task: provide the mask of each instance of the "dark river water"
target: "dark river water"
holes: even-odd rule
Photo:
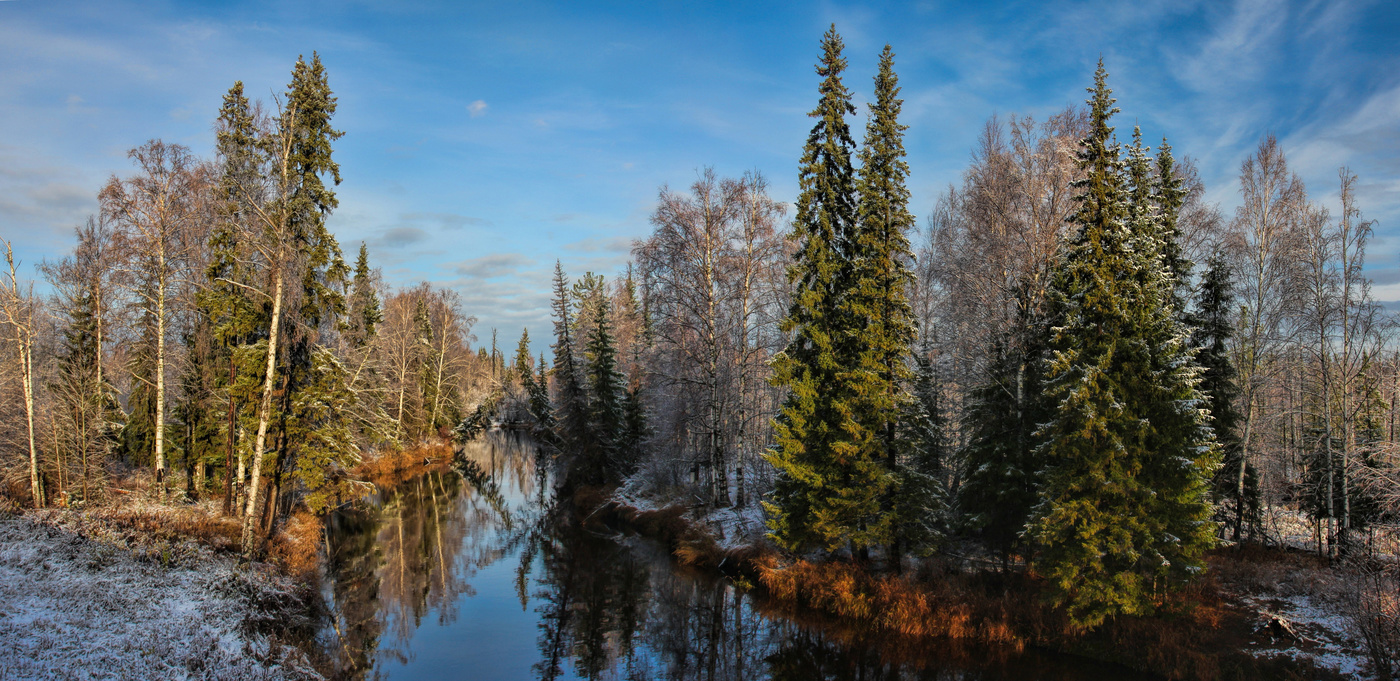
[[[584,530],[554,499],[551,478],[527,435],[492,431],[468,447],[449,473],[432,473],[380,492],[366,503],[334,515],[328,523],[330,567],[324,595],[331,615],[320,637],[345,679],[682,679],[686,680],[801,679],[948,679],[1025,681],[1136,678],[1116,669],[1043,653],[968,649],[945,642],[914,651],[869,636],[776,615],[762,600],[721,578],[680,568],[656,544],[637,537]]]

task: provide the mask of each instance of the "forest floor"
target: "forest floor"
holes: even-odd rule
[[[668,543],[682,563],[714,568],[801,611],[819,611],[839,624],[857,623],[863,613],[885,613],[866,623],[887,629],[896,637],[931,638],[949,637],[1020,646],[1031,645],[1122,664],[1173,679],[1256,678],[1283,679],[1364,678],[1369,664],[1347,618],[1349,590],[1346,573],[1297,548],[1218,549],[1210,554],[1208,577],[1184,592],[1157,617],[1124,617],[1088,634],[1066,634],[1062,615],[1040,605],[1036,578],[1022,575],[1001,576],[975,560],[939,558],[907,564],[903,575],[870,574],[842,560],[781,558],[765,537],[762,513],[755,503],[744,509],[701,509],[660,502],[620,490],[610,495],[585,495],[582,505],[605,505],[609,520]]]
[[[293,630],[310,626],[297,581],[268,563],[239,563],[235,555],[211,540],[226,533],[208,531],[208,514],[193,509],[138,503],[90,510],[52,509],[21,512],[14,508],[0,509],[0,679],[320,679],[301,649],[282,642],[296,639]]]

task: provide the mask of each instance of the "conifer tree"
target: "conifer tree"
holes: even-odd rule
[[[586,371],[589,385],[589,397],[587,413],[587,437],[582,452],[580,480],[593,484],[617,481],[630,472],[629,463],[621,456],[626,418],[623,401],[625,397],[622,376],[617,367],[616,349],[610,326],[610,305],[606,296],[600,296],[587,339]]]
[[[1217,504],[1232,499],[1234,504],[1244,504],[1246,521],[1257,520],[1258,500],[1257,475],[1253,465],[1246,462],[1246,485],[1243,499],[1238,497],[1235,473],[1241,463],[1242,449],[1238,429],[1241,417],[1235,405],[1240,392],[1235,382],[1237,373],[1230,359],[1228,343],[1233,331],[1234,315],[1234,297],[1229,266],[1219,253],[1208,260],[1206,272],[1201,280],[1195,310],[1186,318],[1193,329],[1192,344],[1196,352],[1196,360],[1202,371],[1201,390],[1205,393],[1213,431],[1222,453],[1223,464],[1214,474],[1211,485]],[[1235,514],[1222,504],[1216,520],[1227,521]]]
[[[1161,241],[1161,258],[1173,280],[1173,303],[1180,314],[1185,313],[1191,273],[1194,265],[1185,255],[1180,244],[1182,235],[1179,223],[1181,211],[1187,194],[1182,177],[1177,174],[1175,160],[1167,140],[1163,138],[1156,157],[1154,198],[1158,213]]]
[[[554,299],[552,305],[556,340],[553,347],[555,387],[557,393],[555,419],[559,444],[567,450],[573,451],[586,439],[587,415],[586,395],[581,382],[581,368],[574,354],[574,343],[573,332],[574,320],[568,279],[562,269],[562,265],[556,260],[554,280]]]
[[[555,425],[554,412],[549,397],[549,372],[542,352],[538,364],[538,374],[530,381],[529,392],[530,411],[536,423],[536,433],[547,440],[553,442],[555,435],[554,429]]]
[[[913,257],[907,235],[915,221],[908,209],[909,196],[903,136],[906,127],[897,121],[902,107],[891,47],[886,45],[880,57],[865,138],[858,155],[861,164],[857,185],[859,200],[858,221],[849,245],[850,290],[843,296],[841,308],[848,328],[846,354],[854,359],[841,379],[850,384],[853,397],[851,409],[860,426],[861,459],[880,461],[897,478],[920,489],[898,492],[903,504],[916,504],[927,486],[920,472],[906,466],[913,463],[908,447],[897,431],[899,416],[910,408],[910,397],[904,388],[912,377],[907,365],[916,333],[908,293],[913,278],[908,266]],[[892,521],[890,514],[911,515],[915,508],[897,509],[893,499],[884,500],[881,517],[866,522],[872,535]],[[885,539],[897,555],[900,536],[892,533]]]
[[[349,313],[347,322],[346,337],[353,349],[363,349],[376,334],[378,325],[383,322],[383,310],[374,285],[369,264],[366,244],[362,242],[359,251],[351,284],[348,303]]]
[[[222,397],[226,411],[223,425],[225,437],[224,515],[234,514],[235,483],[241,487],[243,481],[234,477],[237,420],[240,411],[256,400],[256,396],[235,390],[241,376],[255,376],[264,369],[260,364],[241,365],[236,358],[247,354],[235,353],[234,349],[257,340],[268,326],[267,314],[261,303],[249,294],[256,284],[254,268],[249,263],[249,245],[239,239],[251,231],[254,221],[251,215],[256,208],[247,198],[247,192],[261,182],[259,135],[242,81],[235,83],[224,98],[218,121],[217,150],[220,179],[216,189],[216,223],[211,233],[209,262],[205,274],[208,283],[196,293],[196,308],[210,321],[220,363],[225,368],[216,386]]]
[[[926,346],[914,355],[915,370],[911,381],[912,395],[904,402],[897,436],[908,445],[895,472],[898,480],[894,496],[894,535],[903,547],[917,551],[929,550],[946,534],[949,491],[946,480],[948,449],[946,426],[937,366],[931,357],[931,349]]]
[[[524,328],[518,345],[517,352],[514,362],[513,370],[522,387],[528,395],[531,391],[534,381],[534,361],[529,349],[529,341],[528,328]]]
[[[1095,626],[1110,615],[1149,612],[1157,587],[1178,584],[1203,569],[1202,554],[1214,541],[1205,484],[1216,463],[1216,450],[1200,407],[1204,401],[1184,329],[1171,306],[1172,286],[1150,232],[1138,229],[1146,218],[1132,207],[1123,165],[1108,122],[1116,110],[1101,61],[1091,90],[1090,134],[1081,144],[1078,160],[1086,178],[1079,182],[1078,208],[1072,219],[1077,228],[1054,272],[1050,293],[1053,322],[1045,380],[1045,395],[1051,402],[1050,417],[1039,432],[1044,478],[1029,532],[1044,548],[1037,567],[1047,578],[1051,598],[1065,607],[1076,626]]]
[[[332,142],[343,135],[330,124],[338,106],[318,54],[308,63],[299,57],[283,101],[270,129],[257,131],[250,150],[250,165],[257,171],[231,175],[232,193],[249,220],[239,225],[241,246],[246,246],[264,269],[257,281],[261,304],[270,304],[265,336],[234,353],[237,361],[258,361],[260,382],[249,486],[244,513],[243,550],[252,554],[259,542],[254,529],[270,432],[284,446],[274,447],[272,481],[265,500],[271,512],[262,515],[275,521],[284,473],[290,471],[298,442],[288,439],[287,427],[297,392],[319,379],[316,373],[315,352],[323,327],[340,320],[345,313],[344,288],[349,273],[336,240],[326,227],[327,218],[339,203],[327,179],[340,183],[339,167],[332,156]],[[225,108],[239,110],[236,96]]]
[[[964,420],[970,433],[964,452],[966,474],[958,496],[958,504],[965,526],[980,533],[983,540],[1001,556],[1005,567],[1014,552],[1029,556],[1030,548],[1023,533],[1035,505],[1040,484],[1040,466],[1035,453],[1036,425],[1044,420],[1046,404],[1035,397],[1041,394],[1040,372],[1034,369],[1044,356],[1043,341],[1031,329],[1044,329],[1043,325],[1026,323],[1025,328],[1009,334],[994,347],[988,380],[971,392]]]
[[[857,218],[857,200],[852,163],[853,144],[846,118],[855,111],[840,75],[846,67],[842,42],[833,25],[822,38],[822,58],[815,70],[821,78],[819,105],[809,115],[817,120],[804,147],[799,174],[799,190],[792,236],[799,246],[788,274],[793,287],[791,306],[780,328],[791,337],[786,349],[773,360],[773,384],[788,391],[775,426],[776,448],[766,456],[778,471],[771,503],[766,503],[772,535],[779,545],[794,551],[818,544],[831,550],[848,544],[854,551],[887,540],[889,520],[881,517],[880,503],[893,481],[884,463],[870,456],[873,436],[858,418],[849,378],[852,321],[842,309],[842,296],[852,285],[849,255]]]

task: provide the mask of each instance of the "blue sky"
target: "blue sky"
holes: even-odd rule
[[[1337,166],[1347,164],[1360,175],[1360,208],[1380,223],[1369,261],[1379,300],[1400,300],[1400,8],[1392,2],[1272,2],[889,3],[495,2],[136,3],[0,0],[0,230],[29,265],[71,247],[71,228],[96,209],[95,193],[107,176],[131,170],[124,151],[157,136],[208,156],[220,97],[236,79],[262,99],[284,88],[297,55],[320,51],[341,104],[335,123],[347,133],[335,149],[344,177],[332,225],[349,256],[363,239],[390,284],[407,285],[424,280],[457,288],[483,342],[497,326],[507,346],[527,324],[534,339],[548,336],[547,282],[556,257],[570,274],[613,273],[626,262],[631,240],[645,235],[659,186],[685,187],[706,164],[729,176],[754,168],[766,174],[778,199],[791,200],[796,190],[796,162],[816,96],[818,39],[833,21],[847,43],[847,83],[864,102],[882,45],[893,44],[904,97],[913,209],[922,220],[943,188],[958,180],[982,123],[993,113],[1047,115],[1084,99],[1096,59],[1103,55],[1121,108],[1120,131],[1140,122],[1149,141],[1168,136],[1177,152],[1197,157],[1212,200],[1233,214],[1239,165],[1265,132],[1274,131],[1315,199],[1335,206]]]

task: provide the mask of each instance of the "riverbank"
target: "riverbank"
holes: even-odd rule
[[[296,629],[310,624],[298,594],[298,583],[266,563],[239,564],[235,557],[189,537],[138,529],[94,511],[55,509],[22,512],[0,508],[0,642],[0,678],[70,678],[80,670],[85,677],[160,679],[322,679],[304,652],[289,643]]]
[[[82,508],[19,509],[0,498],[0,642],[0,679],[64,677],[79,669],[98,677],[160,679],[321,679],[315,640],[324,557],[321,519],[302,510],[292,514],[265,544],[261,561],[241,561],[241,519],[222,515],[221,497],[192,502],[175,492],[160,500],[147,474],[137,471],[113,483],[113,492],[105,501]],[[386,488],[451,465],[452,447],[444,442],[385,452],[367,458],[352,474]]]
[[[1207,576],[1164,603],[1152,617],[1119,617],[1090,632],[1074,632],[1062,613],[1043,604],[1035,575],[967,570],[945,561],[927,560],[901,575],[877,574],[842,561],[816,561],[787,558],[754,533],[751,516],[728,509],[718,517],[697,517],[683,506],[659,506],[615,495],[608,490],[580,490],[574,506],[584,521],[633,532],[665,543],[680,563],[724,573],[737,586],[758,591],[771,609],[796,619],[822,618],[826,627],[859,638],[875,630],[888,637],[892,648],[913,647],[941,640],[1018,650],[1028,646],[1115,664],[1170,679],[1354,679],[1364,671],[1364,654],[1348,634],[1339,610],[1343,599],[1339,576],[1298,551],[1218,549],[1209,556]]]

